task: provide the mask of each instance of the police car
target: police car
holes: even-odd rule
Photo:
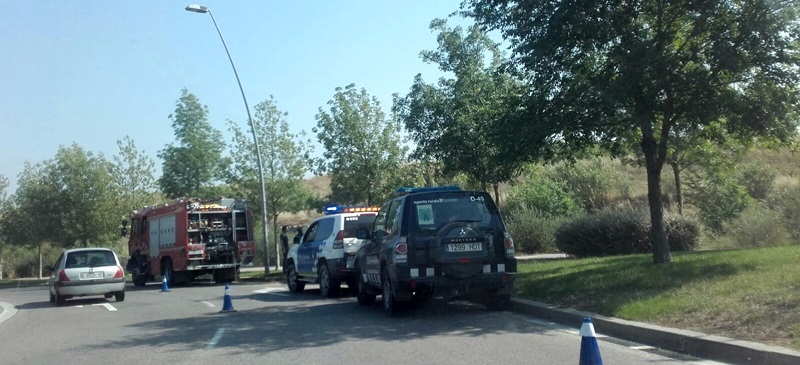
[[[345,206],[329,206],[324,209],[324,215],[311,223],[299,243],[291,245],[287,254],[286,271],[288,288],[293,292],[297,293],[302,292],[307,283],[319,283],[321,296],[333,297],[339,294],[341,282],[345,282],[351,288],[356,288],[356,273],[354,269],[355,254],[362,240],[356,238],[356,231],[360,228],[367,228],[372,227],[379,207]]]
[[[484,191],[465,191],[456,186],[428,188],[402,188],[397,190],[397,196],[381,207],[371,230],[359,229],[356,237],[365,239],[358,251],[355,265],[358,272],[358,304],[371,305],[381,294],[383,310],[390,316],[397,315],[403,306],[417,302],[423,303],[434,296],[447,298],[478,299],[494,310],[504,310],[509,307],[517,268],[513,241],[490,195]]]

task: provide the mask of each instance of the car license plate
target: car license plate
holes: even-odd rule
[[[348,256],[346,259],[346,267],[349,268],[353,268],[354,264],[354,261],[355,257],[353,256]]]
[[[482,251],[482,243],[459,243],[457,244],[447,244],[447,252],[465,252]]]
[[[97,272],[86,272],[80,273],[80,279],[100,279],[104,277],[103,272],[99,271]]]

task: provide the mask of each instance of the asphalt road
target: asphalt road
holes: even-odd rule
[[[290,294],[282,284],[246,283],[233,285],[230,290],[235,313],[219,313],[223,304],[224,286],[198,283],[188,287],[171,288],[169,293],[160,293],[160,284],[153,283],[144,288],[127,287],[126,301],[117,303],[112,299],[72,299],[64,307],[55,307],[49,302],[46,287],[0,289],[0,301],[16,306],[16,313],[0,323],[0,364],[187,364],[227,362],[249,364],[491,364],[578,364],[581,339],[577,330],[516,313],[487,311],[483,306],[461,302],[446,303],[435,301],[426,307],[409,311],[399,318],[386,318],[377,305],[366,308],[359,306],[347,291],[341,298],[323,299],[311,284],[303,294]],[[691,358],[608,337],[600,337],[598,343],[605,364],[721,364]]]

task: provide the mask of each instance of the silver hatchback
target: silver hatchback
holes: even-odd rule
[[[125,273],[116,253],[110,249],[104,248],[82,248],[67,250],[57,259],[48,283],[49,287],[50,302],[59,305],[63,305],[66,299],[77,297],[102,295],[106,298],[115,297],[115,301],[122,302],[125,297]]]

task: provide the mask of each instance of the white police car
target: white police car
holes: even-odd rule
[[[356,238],[356,231],[360,228],[371,229],[379,208],[375,207],[347,206],[327,206],[324,211],[325,215],[312,222],[298,244],[293,244],[289,249],[286,262],[287,284],[290,291],[297,293],[302,292],[307,283],[319,283],[321,296],[332,297],[338,295],[341,283],[345,282],[351,288],[355,288],[357,284],[357,277],[354,268],[355,254],[362,241]]]

